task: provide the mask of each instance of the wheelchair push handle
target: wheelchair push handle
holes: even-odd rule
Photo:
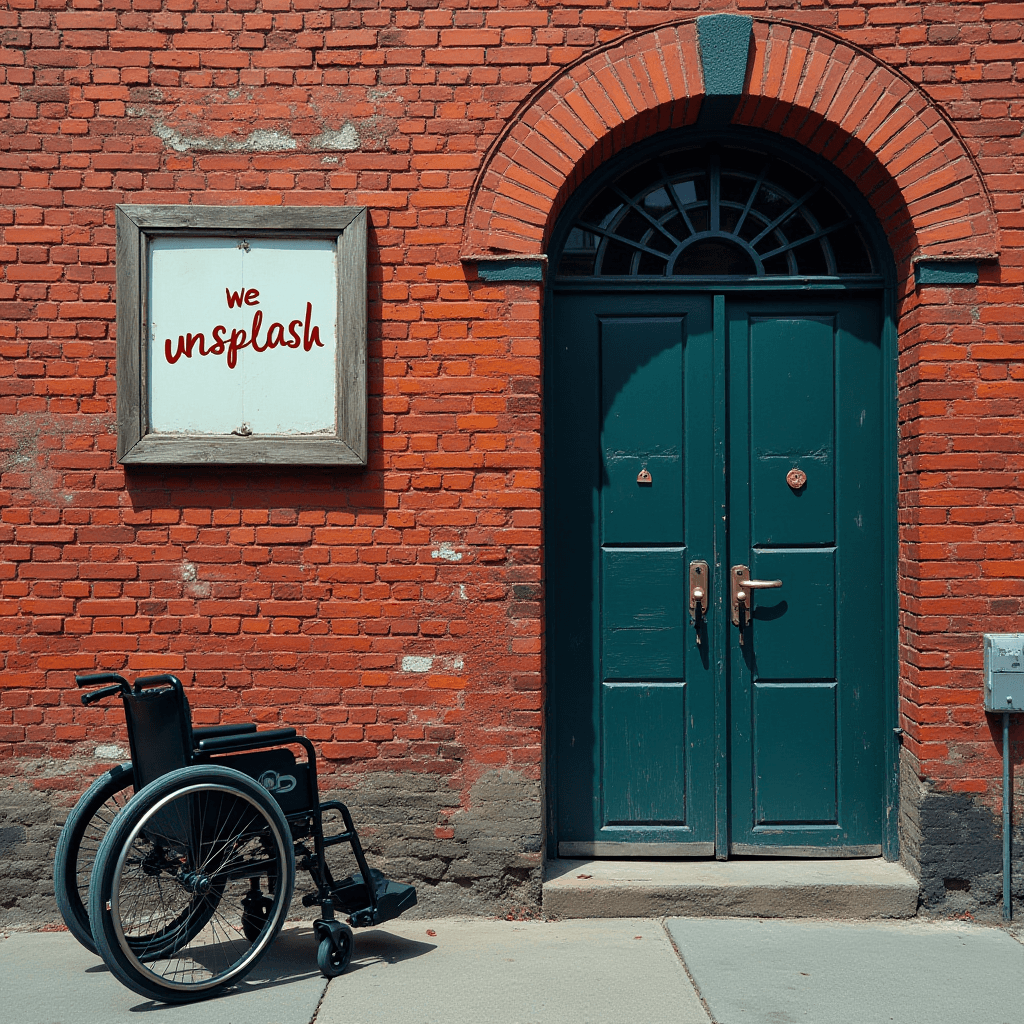
[[[76,675],[75,679],[76,684],[79,688],[100,686],[106,684],[116,684],[120,687],[127,687],[128,683],[121,675],[111,672],[104,672],[84,675]]]
[[[141,677],[136,678],[134,685],[134,690],[137,695],[146,689],[152,687],[171,686],[183,695],[183,689],[181,681],[175,676],[168,674],[161,674],[157,675]]]
[[[165,674],[136,678],[133,688],[119,673],[106,672],[76,676],[77,687],[102,687],[82,696],[82,705],[87,705],[110,696],[119,694],[124,695],[139,694],[148,688],[170,686],[182,693],[182,683],[173,675]]]
[[[98,690],[83,694],[81,698],[82,705],[88,705],[103,698],[121,693],[123,688],[119,685],[112,685]]]
[[[102,687],[82,695],[81,701],[84,706],[103,699],[109,696],[130,692],[127,681],[117,673],[94,673],[80,676],[76,676],[76,683],[78,687]]]

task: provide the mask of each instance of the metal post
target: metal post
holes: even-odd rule
[[[1003,889],[1003,916],[1005,921],[1010,921],[1012,917],[1011,890],[1011,807],[1012,799],[1010,789],[1010,761],[1009,730],[1010,714],[1006,712],[1002,713],[1003,724]]]

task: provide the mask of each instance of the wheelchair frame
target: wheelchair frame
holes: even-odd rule
[[[174,675],[139,677],[132,686],[118,673],[100,673],[76,677],[77,686],[91,689],[81,697],[85,706],[115,694],[122,699],[128,728],[134,796],[116,813],[99,847],[90,879],[88,929],[83,928],[80,893],[69,891],[83,835],[101,802],[119,788],[126,788],[125,767],[113,771],[93,785],[70,816],[60,839],[55,874],[58,902],[70,930],[89,948],[88,936],[117,977],[141,994],[164,1001],[187,1001],[212,995],[238,980],[256,964],[287,915],[297,866],[307,871],[316,889],[302,897],[304,907],[320,906],[320,917],[313,922],[318,964],[328,978],[343,972],[352,956],[352,927],[375,925],[396,917],[417,903],[415,888],[391,881],[369,867],[352,816],[343,802],[320,802],[314,745],[292,727],[260,731],[250,723],[193,728],[184,687]],[[249,892],[240,900],[242,931],[252,943],[250,954],[219,983],[165,984],[146,967],[147,961],[180,954],[213,919],[226,884],[248,878]],[[199,867],[181,870],[182,848],[212,844],[205,835],[197,837],[195,819],[199,791],[237,805],[226,818],[253,828],[257,819],[265,824],[244,838],[262,845],[268,859],[278,820],[287,828],[285,861],[251,860],[246,868],[203,875]],[[129,847],[146,842],[162,854],[141,863],[140,877],[160,875],[207,910],[185,912],[173,926],[143,938],[126,938],[120,922],[111,926],[112,901],[119,910],[118,894],[106,890],[119,885],[127,864],[139,865],[139,858],[129,856]],[[360,873],[336,881],[324,855],[330,846],[349,843]],[[344,831],[325,837],[323,819],[327,812],[339,813]],[[162,821],[171,811],[180,802],[177,844]],[[262,894],[258,866],[264,865],[273,897]],[[277,908],[269,937],[261,930],[273,904]],[[296,760],[290,745],[301,746],[306,761]],[[336,910],[348,916],[348,925],[336,917]]]

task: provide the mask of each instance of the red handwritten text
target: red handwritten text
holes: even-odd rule
[[[183,356],[190,359],[195,353],[202,357],[226,355],[227,367],[236,368],[239,352],[246,348],[260,353],[280,347],[310,351],[314,346],[323,347],[319,326],[312,324],[312,302],[306,302],[304,318],[290,321],[286,333],[284,323],[271,323],[261,340],[261,333],[264,317],[262,309],[255,310],[249,331],[237,328],[229,329],[223,325],[216,325],[210,333],[212,341],[209,345],[204,332],[179,334],[176,347],[170,337],[164,340],[165,355],[167,362],[173,365]],[[226,290],[229,307],[258,304],[258,290],[250,289],[244,292]]]

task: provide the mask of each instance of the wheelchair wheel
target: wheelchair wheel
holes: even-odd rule
[[[212,996],[240,979],[256,964],[279,930],[289,909],[295,874],[290,828],[277,802],[260,784],[232,768],[197,764],[171,772],[140,791],[117,818],[100,847],[90,884],[90,919],[97,948],[112,973],[124,984],[146,998],[164,1002],[187,1002]],[[255,880],[266,877],[277,880],[265,918],[254,929],[249,898]]]
[[[68,929],[81,944],[95,954],[96,949],[92,936],[88,912],[90,878],[99,847],[116,814],[127,804],[132,794],[133,772],[130,764],[115,767],[96,779],[68,816],[57,845],[54,864],[54,882],[57,905]]]
[[[317,960],[318,966],[323,976],[329,979],[339,976],[345,971],[351,961],[354,945],[354,936],[351,928],[343,924],[340,930],[340,942],[337,946],[331,937],[324,937],[318,945],[317,954]]]

